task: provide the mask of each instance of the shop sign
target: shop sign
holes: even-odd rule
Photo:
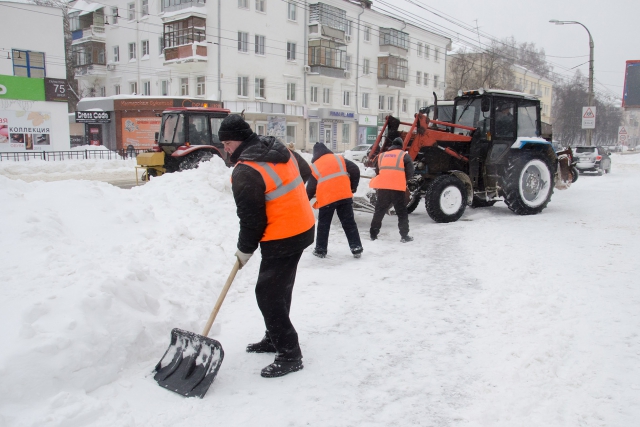
[[[377,116],[375,115],[366,115],[360,114],[358,120],[359,125],[362,126],[369,126],[376,127],[377,125]]]
[[[109,123],[111,122],[110,112],[98,111],[76,111],[76,123],[86,123],[90,124]]]
[[[67,80],[63,79],[44,78],[45,101],[62,102],[68,102],[67,95]]]
[[[127,117],[122,119],[122,146],[127,147],[130,145],[137,149],[145,149],[152,148],[155,144],[155,133],[160,131],[161,119],[160,117]]]
[[[329,111],[329,115],[330,117],[347,118],[353,118],[355,117],[355,113],[351,112],[337,111]]]
[[[35,101],[45,101],[44,79],[33,78],[13,76],[4,75],[0,75],[0,99],[28,100]]]
[[[0,110],[0,152],[5,148],[14,148],[28,150],[40,149],[51,144],[51,112],[21,111],[4,111]]]
[[[213,101],[196,99],[162,98],[148,98],[147,97],[140,99],[130,99],[114,100],[114,110],[164,110],[165,108],[176,107],[181,107],[190,108],[194,107],[209,108],[223,108],[223,103],[218,101]]]
[[[356,119],[357,115],[354,112],[350,111],[333,110],[328,108],[319,108],[317,111],[320,119],[332,120]]]

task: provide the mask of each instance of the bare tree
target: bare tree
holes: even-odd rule
[[[64,39],[65,57],[66,75],[67,85],[72,89],[66,93],[68,93],[68,112],[75,112],[78,99],[76,95],[78,90],[77,83],[75,76],[74,64],[72,52],[72,36],[70,26],[69,12],[72,9],[70,1],[64,0],[31,0],[35,5],[50,7],[60,9],[62,12],[63,21]]]
[[[548,78],[553,68],[547,63],[544,48],[537,49],[535,43],[529,43],[525,42],[518,45],[516,56],[516,64],[521,66],[543,77]]]

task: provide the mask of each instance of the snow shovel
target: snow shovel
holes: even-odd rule
[[[187,397],[204,397],[218,372],[224,356],[224,352],[219,342],[207,336],[229,289],[240,267],[239,260],[235,264],[230,273],[212,312],[206,324],[202,335],[176,328],[172,329],[170,346],[156,366],[154,378],[160,386]]]

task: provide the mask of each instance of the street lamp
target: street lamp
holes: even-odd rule
[[[548,22],[558,25],[573,24],[577,24],[582,26],[587,32],[589,36],[590,55],[589,64],[589,78],[588,101],[588,106],[591,107],[593,102],[594,96],[593,88],[594,60],[594,44],[593,39],[590,32],[586,26],[579,22],[575,21],[561,21],[553,19]],[[592,140],[592,129],[587,129],[587,146],[591,146]]]

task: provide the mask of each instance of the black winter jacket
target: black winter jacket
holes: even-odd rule
[[[351,190],[354,194],[358,187],[360,178],[360,170],[358,166],[350,160],[344,159],[345,161],[347,172],[349,175]],[[314,145],[313,152],[312,163],[314,163],[321,157],[328,154],[333,154],[333,152],[322,143],[317,143]],[[307,183],[307,194],[310,200],[315,196],[317,188],[317,180],[312,174]]]
[[[315,225],[305,232],[288,238],[283,239],[260,242],[266,228],[267,222],[265,199],[266,186],[260,172],[247,165],[239,164],[234,167],[232,175],[232,189],[237,208],[237,212],[240,222],[240,229],[237,246],[240,251],[246,253],[253,253],[260,244],[263,258],[276,258],[288,256],[301,251],[313,243],[315,231]],[[287,163],[292,153],[296,158],[302,179],[305,183],[311,174],[310,166],[299,154],[290,151],[274,137],[265,137],[254,134],[237,147],[231,157],[231,161],[236,164],[239,160],[276,163]]]
[[[415,169],[413,162],[409,154],[406,151],[403,160],[404,165],[405,175],[407,181],[413,177]],[[385,152],[393,150],[402,150],[402,145],[392,145]],[[375,169],[376,174],[379,174],[379,164],[376,160]]]

